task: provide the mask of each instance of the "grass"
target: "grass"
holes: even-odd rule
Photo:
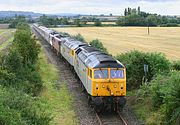
[[[50,123],[50,125],[74,125],[78,123],[78,121],[76,117],[75,118],[75,113],[73,109],[72,103],[72,97],[70,93],[67,88],[66,84],[64,83],[59,83],[59,74],[57,68],[52,64],[48,63],[48,62],[47,58],[43,52],[44,51],[41,51],[39,57],[39,71],[40,73],[45,86],[45,88],[42,94],[42,97],[45,97],[48,101],[52,114],[53,119],[52,120]],[[54,86],[58,83],[60,84],[60,89],[58,89]]]
[[[12,37],[7,40],[7,41],[0,45],[0,51],[1,51],[11,44],[14,38],[13,35]]]
[[[160,109],[158,110],[153,110],[150,97],[144,98],[140,98],[137,96],[139,92],[138,90],[134,90],[132,91],[128,91],[127,94],[127,104],[130,105],[132,109],[136,115],[139,120],[143,122],[147,125],[160,125],[161,120],[162,116],[161,112],[160,114]]]
[[[4,32],[4,30],[0,29],[0,34]]]
[[[115,55],[127,52],[131,50],[137,49],[137,50],[149,52],[161,52],[165,54],[169,59],[174,60],[180,59],[180,37],[179,32],[180,34],[180,28],[178,27],[150,27],[150,35],[147,34],[147,28],[145,27],[74,27],[72,28],[55,28],[55,30],[65,32],[67,32],[73,35],[77,34],[79,33],[83,35],[88,42],[92,40],[97,38],[102,41],[104,45],[108,50],[111,54]]]

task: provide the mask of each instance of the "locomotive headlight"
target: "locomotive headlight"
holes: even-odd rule
[[[102,84],[102,88],[105,88],[104,84],[103,86]]]
[[[114,85],[114,89],[115,88],[118,86]]]
[[[123,84],[122,85],[121,83],[120,88],[123,89]]]
[[[96,84],[96,87],[98,87],[98,84]]]
[[[98,84],[96,84],[96,89],[98,89]]]

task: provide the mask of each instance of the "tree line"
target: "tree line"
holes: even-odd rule
[[[127,7],[129,8],[125,8],[124,12],[124,16],[121,16],[117,19],[116,24],[105,24],[107,25],[102,24],[103,21],[97,18],[93,17],[84,17],[80,18],[68,17],[63,17],[59,18],[56,16],[51,16],[43,15],[39,17],[39,18],[35,20],[31,19],[28,19],[23,16],[17,16],[14,18],[2,18],[0,19],[0,23],[8,23],[11,25],[8,27],[13,28],[15,28],[15,24],[16,26],[19,21],[28,21],[28,23],[32,23],[37,22],[42,25],[49,27],[53,27],[60,26],[68,25],[72,26],[73,25],[78,27],[85,26],[127,26],[163,26],[161,27],[179,26],[180,22],[180,17],[174,16],[160,16],[162,15],[148,13],[141,11],[140,7],[136,8],[131,8]],[[94,24],[88,24],[88,22],[94,22]],[[104,20],[105,22],[108,20]]]
[[[180,25],[180,17],[172,16],[163,16],[155,14],[147,13],[140,10],[140,7],[137,8],[139,9],[133,8],[134,9],[128,8],[126,8],[124,12],[124,16],[123,17],[119,17],[119,18],[116,23],[117,25],[122,26],[178,26],[179,23]]]

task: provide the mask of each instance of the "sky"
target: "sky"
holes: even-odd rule
[[[15,11],[30,11],[42,13],[51,14],[63,13],[84,14],[108,14],[112,13],[114,15],[123,15],[124,11],[125,8],[129,7],[134,8],[138,8],[136,7],[140,6],[142,11],[148,12],[151,13],[155,13],[163,15],[180,15],[180,0],[0,0],[0,11],[14,10]]]

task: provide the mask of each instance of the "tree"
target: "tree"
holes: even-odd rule
[[[26,22],[26,20],[24,16],[15,16],[17,17],[13,20],[11,22],[9,26],[9,28],[17,28],[15,27],[19,24],[18,23],[22,22]]]
[[[154,15],[150,15],[146,18],[148,26],[157,26],[157,17]]]
[[[74,23],[77,27],[80,27],[81,26],[80,19],[76,19],[75,18]]]
[[[63,25],[68,25],[69,23],[67,18],[61,18],[60,20],[60,24]]]
[[[138,6],[138,14],[140,14],[141,13],[140,8],[140,6]]]
[[[146,24],[145,18],[140,16],[141,15],[132,14],[134,15],[129,15],[125,17],[125,26],[145,26]]]
[[[133,15],[137,14],[137,12],[136,8],[135,8],[131,10],[131,14],[135,14]]]
[[[88,18],[84,17],[81,19],[82,24],[85,24],[83,25],[87,24],[88,20]]]
[[[94,23],[95,26],[101,26],[102,24],[100,20],[98,19],[96,19]]]
[[[127,16],[128,14],[127,9],[125,7],[124,16]]]
[[[45,14],[42,16],[40,16],[39,21],[42,25],[47,26],[49,25],[48,18]]]
[[[97,39],[93,40],[90,42],[90,44],[91,46],[96,48],[101,51],[107,54],[108,54],[108,53],[107,49],[103,46],[102,42],[101,42]]]
[[[128,15],[131,15],[131,8],[128,7]]]
[[[73,39],[86,43],[85,39],[82,35],[78,33],[77,35],[71,36]]]
[[[31,35],[30,28],[28,24],[21,24],[23,25],[19,25],[17,30],[14,36],[13,44],[21,55],[23,59],[23,63],[26,64],[26,63],[30,63],[34,64],[37,60],[38,58],[38,54],[40,50],[40,46],[36,43],[36,41],[34,37],[31,37]]]
[[[124,26],[125,24],[125,17],[119,17],[116,23],[116,24],[120,26]]]

